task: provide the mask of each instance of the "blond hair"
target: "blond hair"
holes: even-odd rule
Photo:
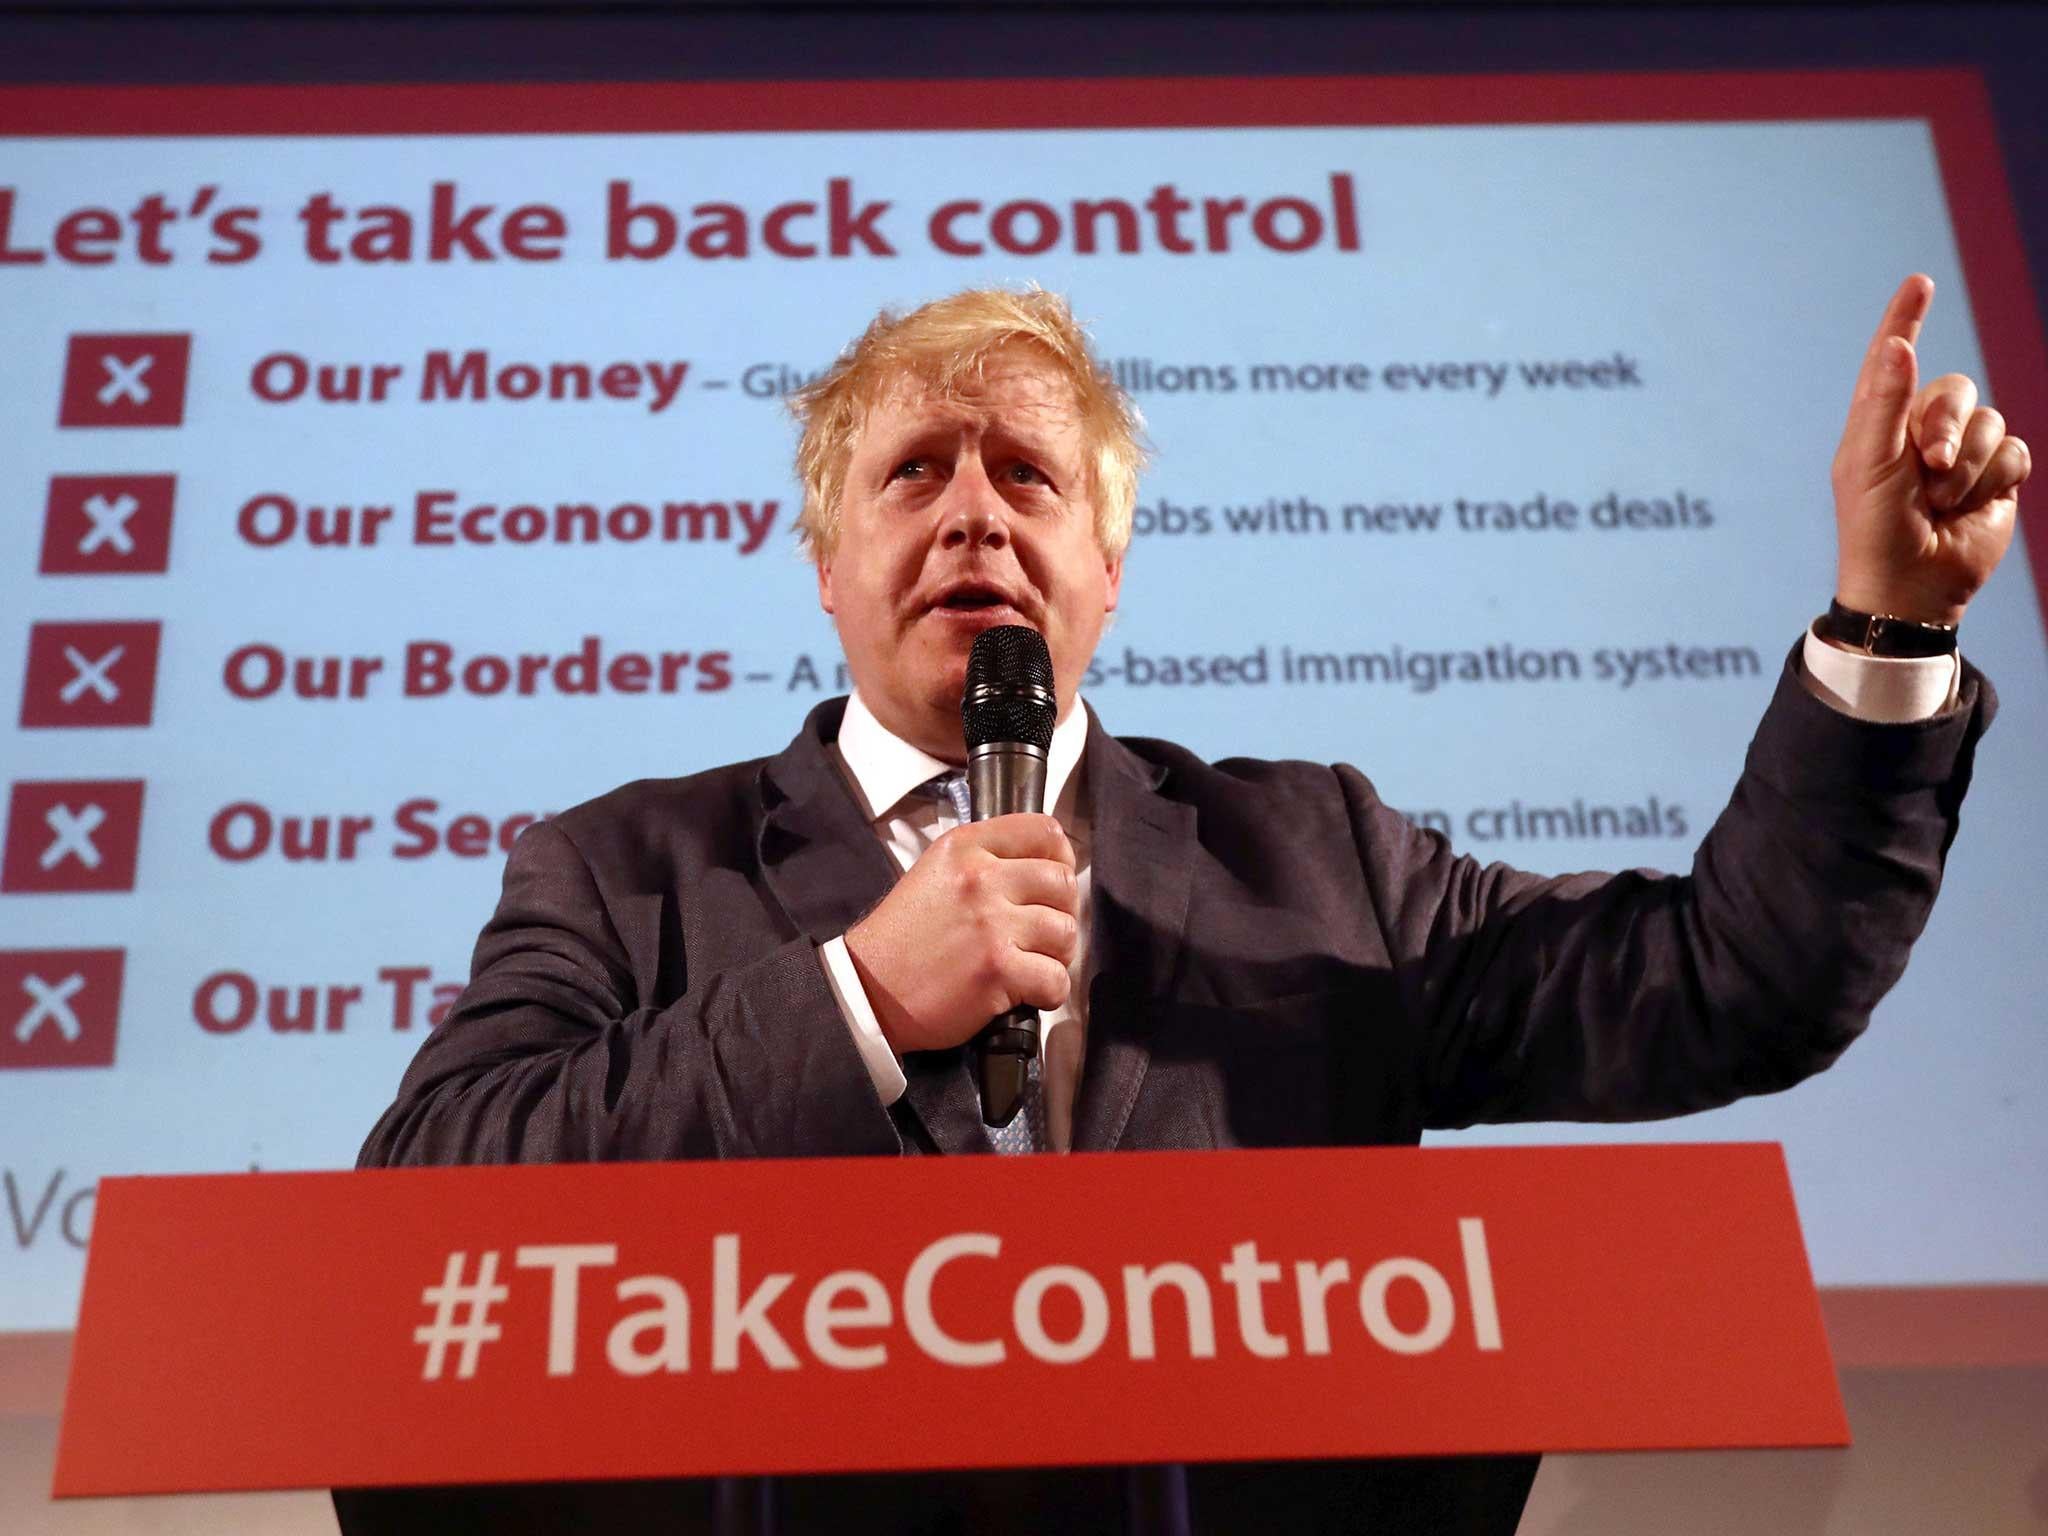
[[[805,552],[814,562],[829,558],[836,548],[848,465],[869,413],[891,389],[908,378],[944,398],[955,397],[979,384],[987,358],[1006,346],[1034,346],[1054,364],[1072,389],[1083,431],[1083,442],[1095,507],[1097,541],[1106,555],[1122,554],[1130,539],[1138,476],[1145,461],[1140,414],[1122,389],[1094,357],[1085,335],[1062,296],[1041,290],[976,289],[929,302],[903,315],[884,309],[823,376],[791,395],[788,406],[803,429],[795,463],[805,496],[798,527]]]

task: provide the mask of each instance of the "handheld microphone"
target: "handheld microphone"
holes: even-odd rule
[[[968,662],[961,708],[967,749],[971,820],[980,821],[1007,814],[1042,812],[1044,805],[1048,754],[1058,710],[1052,665],[1044,638],[1032,628],[1012,625],[987,629],[975,638]],[[994,1018],[973,1040],[973,1054],[985,1125],[1007,1126],[1018,1112],[1028,1081],[1029,1064],[1039,1051],[1040,1020],[1037,1008],[1022,1005]]]

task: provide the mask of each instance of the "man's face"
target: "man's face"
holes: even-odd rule
[[[1063,719],[1118,596],[1122,557],[1108,558],[1099,547],[1080,418],[1062,373],[1032,348],[1013,346],[990,357],[981,385],[957,400],[942,400],[907,380],[874,407],[855,443],[846,478],[837,548],[818,570],[821,604],[834,617],[856,686],[883,726],[934,755],[958,762],[963,754],[959,707],[969,650],[978,633],[996,625],[1025,624],[1041,632],[1049,646]]]

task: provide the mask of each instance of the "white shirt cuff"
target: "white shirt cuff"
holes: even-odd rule
[[[1831,707],[1856,719],[1877,723],[1912,723],[1955,707],[1960,683],[1960,659],[1956,654],[1917,658],[1873,657],[1835,647],[1819,637],[1810,625],[1804,640],[1803,657],[1808,689]]]
[[[867,1069],[876,1092],[885,1107],[894,1103],[907,1089],[907,1079],[884,1034],[841,935],[827,942],[818,951],[831,991]]]

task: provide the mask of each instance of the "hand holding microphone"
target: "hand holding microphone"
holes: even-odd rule
[[[847,949],[887,1039],[897,1052],[951,1048],[989,1030],[988,1058],[995,1081],[984,1084],[984,1119],[1006,1123],[1016,1108],[1002,1086],[1012,1078],[1021,1093],[1026,1030],[1035,1049],[1036,1011],[1064,1005],[1078,939],[1075,855],[1056,819],[1036,812],[1044,793],[1043,765],[1055,715],[1051,668],[1042,637],[1025,627],[986,630],[975,642],[963,704],[975,820],[946,834],[928,848],[879,906],[846,934]]]

